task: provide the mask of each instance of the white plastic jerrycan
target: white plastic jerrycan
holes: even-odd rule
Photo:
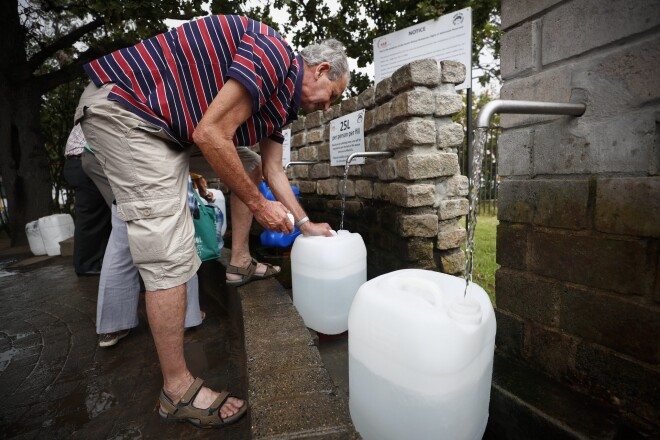
[[[39,220],[34,220],[34,221],[27,223],[25,227],[26,237],[27,235],[29,246],[31,251],[35,256],[46,255],[46,250],[45,246],[39,227]]]
[[[405,269],[385,274],[362,285],[354,300],[349,316],[349,408],[354,425],[365,440],[438,439],[457,440],[482,438],[487,425],[496,327],[494,312],[488,295],[477,284],[471,284],[465,297],[465,279],[436,272],[416,269]]]
[[[295,240],[291,252],[291,263],[293,302],[307,327],[324,334],[333,335],[345,332],[348,328],[348,314],[354,297],[359,288],[366,280],[366,247],[360,234],[341,230],[334,237],[316,236],[300,236]]]
[[[55,214],[49,216],[43,217],[38,220],[39,229],[43,240],[47,255],[50,256],[60,255],[60,247],[59,242],[67,239],[73,237],[74,233],[74,223],[70,214]]]

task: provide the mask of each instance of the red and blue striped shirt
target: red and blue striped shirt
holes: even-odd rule
[[[234,137],[235,145],[253,145],[266,136],[282,144],[281,127],[297,118],[302,82],[302,59],[294,54],[287,42],[269,26],[245,17],[226,15],[214,15],[194,20],[170,31],[145,40],[131,47],[121,49],[91,62],[84,66],[88,75],[97,86],[107,83],[115,83],[107,99],[119,102],[128,109],[149,122],[165,130],[181,143],[192,143],[192,133],[221,87],[231,78],[240,82],[252,95],[253,115],[239,127]]]

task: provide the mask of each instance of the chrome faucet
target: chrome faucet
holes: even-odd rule
[[[346,166],[348,166],[353,159],[357,157],[390,157],[394,155],[394,153],[390,151],[385,151],[381,152],[361,152],[351,153],[346,160]]]
[[[286,171],[290,165],[309,165],[319,163],[315,161],[290,161],[284,166],[284,170]]]
[[[565,115],[580,116],[586,111],[586,104],[563,103],[519,100],[493,100],[486,104],[480,111],[477,117],[476,124],[476,128],[488,128],[491,117],[496,113],[523,114],[548,114]]]

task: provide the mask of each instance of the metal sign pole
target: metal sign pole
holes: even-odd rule
[[[466,100],[467,104],[466,113],[466,124],[467,138],[466,155],[467,159],[466,170],[466,174],[470,180],[471,179],[472,169],[472,163],[473,153],[472,146],[473,134],[472,127],[473,123],[472,118],[472,88],[467,88],[467,96]]]
[[[465,168],[468,179],[468,194],[474,182],[472,182],[472,172],[473,152],[472,109],[472,87],[467,88],[466,105],[467,105],[466,112],[466,127],[467,135],[465,155],[466,159],[466,166]],[[469,216],[466,216],[466,228],[469,223]]]

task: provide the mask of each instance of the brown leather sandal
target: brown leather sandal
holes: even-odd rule
[[[248,405],[246,401],[237,413],[224,419],[221,418],[219,411],[222,406],[231,395],[228,391],[222,391],[209,408],[204,409],[200,409],[193,406],[194,399],[202,387],[204,381],[197,377],[178,403],[174,404],[170,398],[161,390],[158,410],[161,420],[174,423],[183,422],[188,422],[199,428],[220,428],[236,422],[244,416],[247,411]]]
[[[226,273],[242,275],[242,278],[237,280],[226,280],[226,284],[230,286],[241,286],[251,281],[267,279],[277,275],[281,272],[281,267],[278,271],[272,264],[266,263],[260,263],[266,266],[266,271],[262,274],[256,274],[256,268],[259,263],[256,259],[252,258],[248,266],[243,268],[229,264],[226,269]]]

